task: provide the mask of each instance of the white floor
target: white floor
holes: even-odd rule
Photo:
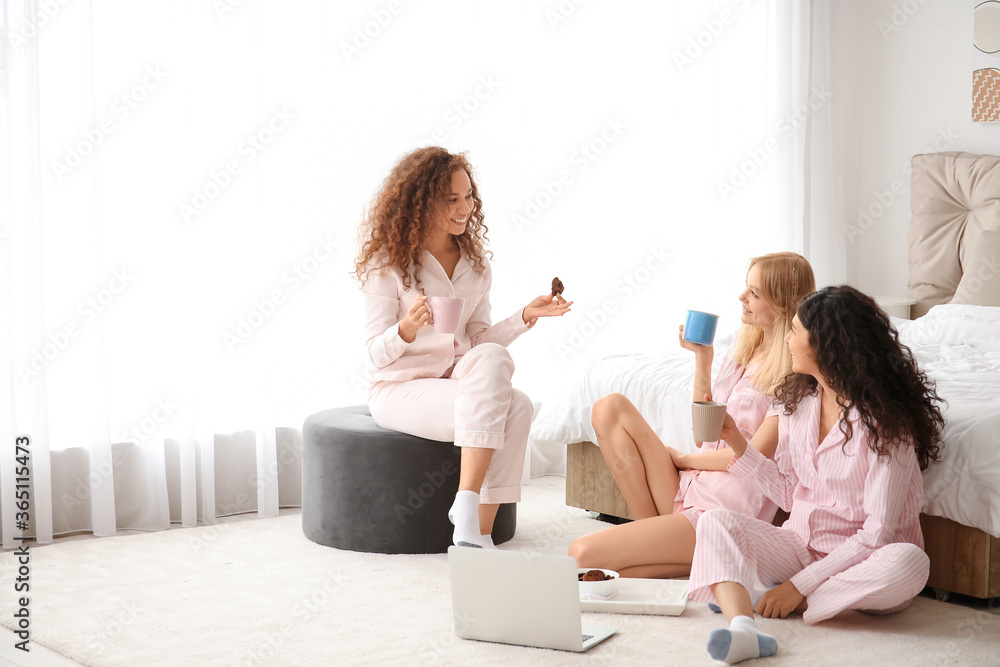
[[[532,479],[530,485],[525,487],[523,499],[525,503],[524,523],[522,527],[522,515],[519,511],[519,529],[522,541],[531,532],[530,509],[538,507],[544,509],[544,517],[558,516],[560,511],[567,512],[564,504],[565,492],[565,479],[561,477],[550,476]],[[8,629],[0,627],[0,667],[4,665],[13,665],[40,666],[57,665],[62,666],[79,664],[37,644],[31,644],[31,654],[26,654],[14,648],[14,644],[19,641],[16,635]],[[976,610],[974,618],[969,616],[968,610],[963,617],[957,610],[949,611],[950,604],[937,607],[940,603],[931,603],[927,601],[922,606],[935,605],[936,614],[955,618],[949,628],[953,626],[959,629],[966,627],[958,622],[960,620],[967,625],[970,618],[981,626],[986,635],[990,635],[995,631],[997,626],[992,620],[995,616],[994,607],[988,607],[985,601],[966,599],[953,600],[959,604]],[[623,631],[623,635],[630,634],[635,637],[633,641],[640,642],[642,637],[652,629],[662,633],[662,624],[655,620],[650,622],[644,621],[640,618],[622,618],[622,623],[634,623],[639,624],[629,633]],[[549,530],[550,535],[544,536],[549,542],[554,541],[559,543],[561,549],[565,549],[565,545],[575,533],[574,531],[563,531],[557,525],[554,530]],[[579,510],[570,510],[570,514],[576,517],[573,521],[582,523],[583,531],[593,530],[587,526],[591,523],[586,517],[586,513]],[[706,616],[705,610],[693,610],[684,626],[687,632],[693,631],[693,627],[687,627],[698,621],[698,616]],[[69,537],[56,539],[56,543],[70,541],[99,539],[102,540],[114,540],[118,538],[93,538],[87,535],[77,535]],[[264,527],[267,523],[253,524],[255,515],[246,515],[238,519],[242,522],[247,522],[251,525]],[[844,628],[834,629],[833,646],[839,641],[843,641],[843,635],[836,636],[836,632],[843,632],[851,623],[845,623]],[[802,630],[810,633],[809,637],[816,637],[818,642],[823,640],[815,629]],[[68,571],[68,580],[65,576],[63,581],[72,581],[74,565],[70,565]],[[908,616],[915,624],[919,619],[918,612],[913,612]],[[620,653],[627,647],[623,642],[619,642],[620,646],[614,649]],[[281,514],[298,514],[300,510],[283,510]],[[986,610],[994,613],[987,616],[983,616],[982,612],[977,610]],[[804,657],[801,653],[796,656],[789,656],[793,659]],[[946,636],[956,634],[956,631],[945,632]],[[663,646],[656,641],[654,648]],[[124,547],[132,540],[125,540]],[[989,640],[985,637],[979,637],[977,641],[985,639]],[[574,523],[575,530],[581,527]],[[76,624],[70,616],[70,623]],[[968,657],[958,653],[958,657]],[[593,522],[595,527],[601,524]],[[604,653],[610,655],[610,649]],[[828,649],[831,644],[824,644]],[[178,528],[175,530],[192,530]],[[677,623],[679,628],[683,623]],[[980,655],[983,649],[979,647]],[[990,623],[983,621],[983,617]],[[52,628],[59,627],[53,624]],[[67,610],[63,608],[64,615]]]
[[[10,630],[0,625],[0,667],[14,666],[21,667],[83,667],[78,663],[38,644],[29,642],[29,654],[14,647],[21,639]],[[531,493],[533,497],[551,502],[556,502],[565,497],[565,478],[558,476],[537,477],[530,481],[530,491],[526,489],[526,493]],[[72,541],[110,538],[96,538],[92,535],[82,533],[54,538],[53,545]],[[229,518],[233,520],[253,520],[257,518],[254,513]],[[280,515],[300,513],[300,508],[286,508],[279,511]],[[146,531],[130,530],[122,530],[117,533],[123,535],[142,534]],[[173,524],[169,530],[184,530],[179,524]]]

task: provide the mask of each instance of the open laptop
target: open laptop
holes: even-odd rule
[[[576,560],[571,557],[452,546],[448,549],[451,578],[455,632],[460,638],[580,652],[585,651],[615,633],[617,628],[582,625]]]

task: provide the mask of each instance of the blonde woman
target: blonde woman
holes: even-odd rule
[[[622,394],[610,394],[595,403],[591,417],[602,453],[636,520],[574,540],[569,550],[580,566],[612,568],[627,577],[677,577],[689,573],[695,546],[695,529],[699,516],[708,509],[723,508],[771,522],[778,507],[753,486],[725,471],[733,453],[724,440],[711,443],[696,443],[701,451],[685,455],[665,445],[631,402]],[[801,299],[815,289],[814,276],[808,261],[796,253],[780,252],[751,259],[744,289],[740,294],[742,326],[713,383],[710,378],[715,348],[683,341],[683,325],[679,333],[680,345],[695,353],[694,400],[713,400],[725,403],[740,432],[749,442],[767,416],[778,413],[772,406],[775,389],[791,369],[791,357],[783,340]],[[774,442],[760,452],[767,457],[774,457]]]

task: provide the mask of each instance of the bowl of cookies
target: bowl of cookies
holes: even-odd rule
[[[619,574],[613,570],[596,568],[578,568],[578,575],[580,594],[585,595],[607,598],[614,594],[617,588],[617,583],[619,578]]]

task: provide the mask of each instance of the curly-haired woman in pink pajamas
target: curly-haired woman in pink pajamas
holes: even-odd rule
[[[381,427],[433,440],[452,442],[462,448],[459,490],[448,516],[455,525],[453,540],[456,545],[493,548],[490,535],[499,504],[519,501],[521,476],[533,405],[525,394],[511,387],[514,364],[505,347],[535,324],[539,317],[562,316],[572,304],[558,295],[541,295],[506,319],[492,324],[489,297],[493,277],[484,247],[487,228],[471,166],[463,155],[454,155],[439,147],[426,147],[405,155],[396,165],[373,200],[362,227],[362,245],[355,263],[355,274],[361,282],[366,312],[366,340],[370,364],[369,409]],[[429,296],[456,297],[466,301],[456,334],[436,333],[427,300]]]
[[[775,394],[785,407],[782,413],[765,421],[750,448],[729,415],[722,431],[734,454],[728,471],[751,484],[791,513],[782,528],[724,509],[713,509],[700,516],[689,587],[690,599],[717,603],[730,622],[729,628],[712,631],[707,646],[711,657],[730,663],[774,654],[778,648],[776,639],[757,630],[754,611],[772,619],[803,611],[805,623],[817,623],[847,609],[887,614],[905,608],[926,583],[929,570],[919,522],[923,491],[921,470],[938,459],[943,419],[937,394],[875,300],[849,286],[825,288],[803,299],[786,339],[793,357],[793,370]],[[762,457],[757,448],[764,443],[780,443],[775,461]],[[757,582],[769,589],[753,602],[750,592]]]

